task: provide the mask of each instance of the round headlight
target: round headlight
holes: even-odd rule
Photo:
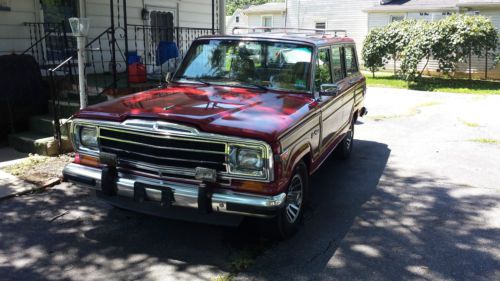
[[[97,139],[97,129],[94,127],[81,127],[80,132],[80,141],[81,145],[86,147],[93,148],[97,148],[98,144]]]
[[[262,170],[263,166],[262,152],[259,150],[234,147],[230,154],[230,159],[232,166],[238,170],[249,170],[258,171]]]

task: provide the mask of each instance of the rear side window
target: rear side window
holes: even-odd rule
[[[337,82],[343,79],[344,77],[344,72],[342,66],[342,58],[341,47],[337,46],[333,46],[335,47],[332,47],[331,52],[332,70],[333,82]]]
[[[345,56],[345,62],[346,72],[347,76],[353,75],[353,74],[358,72],[358,67],[357,65],[356,52],[353,46],[347,46],[344,48]]]

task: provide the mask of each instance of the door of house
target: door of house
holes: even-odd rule
[[[72,50],[74,50],[76,45],[75,38],[71,36],[71,30],[69,26],[69,18],[78,16],[78,0],[40,0],[41,13],[41,17],[43,24],[43,33],[48,35],[45,40],[45,48],[46,64],[56,64],[62,60],[66,59],[67,54],[71,54]]]
[[[151,6],[147,6],[147,10],[149,11],[149,18],[150,30],[149,37],[148,64],[148,73],[159,73],[161,74],[170,70],[169,62],[161,66],[156,65],[156,52],[161,41],[174,41],[176,36],[175,31],[175,27],[176,13],[175,9],[163,7]]]

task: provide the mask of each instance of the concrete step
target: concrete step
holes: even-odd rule
[[[38,155],[54,156],[59,154],[57,147],[56,142],[52,136],[31,131],[27,131],[22,133],[10,134],[8,138],[10,146],[15,148],[17,150],[22,152],[40,154]],[[70,152],[72,149],[71,143],[68,137],[62,137],[62,152]]]
[[[53,135],[54,129],[54,125],[53,116],[49,115],[37,115],[39,116],[34,116],[30,117],[30,130],[36,132],[47,135]],[[60,121],[61,135],[66,136],[68,136],[69,132],[69,123],[68,123],[66,118],[61,118]]]

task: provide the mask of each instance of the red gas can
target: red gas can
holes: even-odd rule
[[[128,79],[130,83],[143,83],[147,82],[147,74],[145,65],[141,63],[135,63],[128,66]]]

